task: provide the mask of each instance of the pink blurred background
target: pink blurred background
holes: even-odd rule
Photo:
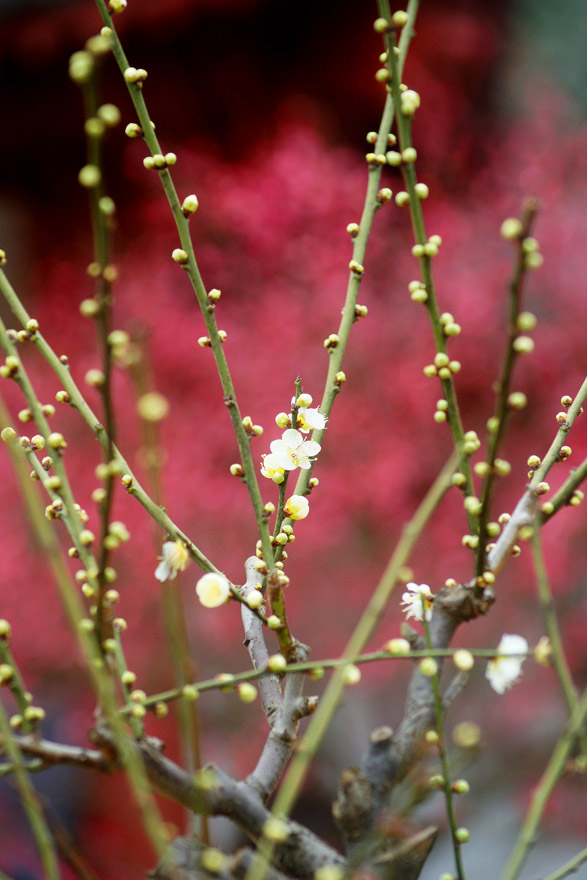
[[[318,403],[328,364],[321,340],[337,328],[351,256],[346,224],[359,218],[366,182],[364,135],[377,126],[384,93],[373,77],[381,48],[371,26],[375,5],[298,3],[133,0],[117,22],[131,64],[149,69],[145,95],[164,149],[179,153],[174,177],[180,196],[196,191],[201,205],[191,227],[205,284],[224,291],[217,312],[242,411],[266,429],[252,447],[258,460],[279,433],[273,417],[288,407],[297,374]],[[505,452],[513,473],[499,488],[494,515],[510,509],[525,487],[527,455],[544,453],[555,433],[560,396],[575,393],[585,375],[587,303],[584,293],[585,105],[578,86],[584,61],[575,44],[577,5],[569,1],[549,15],[527,3],[441,2],[422,8],[404,79],[423,96],[414,127],[419,176],[432,190],[425,207],[427,229],[444,240],[434,266],[441,305],[464,327],[450,352],[464,364],[456,380],[466,429],[482,432],[493,407],[491,385],[498,373],[512,252],[498,234],[503,218],[518,215],[524,195],[537,194],[543,206],[535,229],[546,262],[527,284],[524,306],[538,315],[535,353],[520,362],[513,387],[528,394],[529,408],[513,418]],[[449,430],[431,420],[440,388],[421,373],[435,352],[423,309],[411,302],[406,288],[415,273],[408,215],[391,203],[377,215],[360,296],[370,314],[354,327],[344,365],[348,380],[335,405],[315,474],[321,480],[289,555],[288,613],[295,635],[312,646],[313,659],[339,654],[402,529],[450,452]],[[237,453],[210,353],[196,346],[204,327],[186,280],[168,256],[178,240],[157,180],[143,170],[144,147],[122,133],[133,112],[113,62],[104,65],[102,99],[120,105],[124,123],[107,139],[107,186],[118,207],[115,325],[146,341],[151,386],[169,398],[170,413],[162,428],[164,501],[171,516],[236,584],[243,579],[243,561],[254,551],[255,527],[244,487],[227,472]],[[1,5],[0,47],[4,128],[0,198],[0,244],[9,254],[8,275],[58,353],[67,353],[76,380],[98,364],[92,324],[78,316],[78,303],[93,292],[84,268],[91,259],[89,220],[76,172],[84,162],[81,97],[67,76],[67,58],[100,28],[98,14],[89,2]],[[460,720],[476,720],[483,728],[482,752],[467,772],[474,793],[459,804],[463,823],[474,828],[468,865],[485,864],[498,832],[505,846],[565,716],[553,671],[527,662],[522,683],[501,699],[488,689],[480,666],[449,717],[449,730]],[[46,737],[83,744],[93,708],[73,642],[4,453],[0,457],[2,615],[14,626],[13,650],[37,703],[47,710]],[[56,768],[36,778],[39,789],[71,832],[97,876],[130,880],[154,865],[154,856],[131,818],[134,809],[124,781]],[[129,621],[124,647],[139,686],[151,693],[174,685],[155,569],[161,540],[142,508],[119,490],[115,513],[130,529],[133,541],[115,553],[121,613]],[[400,720],[408,667],[381,663],[364,669],[365,690],[349,692],[307,787],[298,815],[336,843],[329,807],[340,769],[358,761],[371,728]],[[586,675],[585,514],[581,508],[562,511],[544,533],[548,565],[573,674],[580,686]],[[193,597],[198,571],[193,565],[175,582],[183,597],[197,678],[247,668],[237,606],[205,611]],[[203,755],[238,776],[251,771],[266,729],[260,711],[225,693],[201,699]],[[543,632],[527,549],[498,579],[498,602],[489,617],[458,633],[458,644],[492,647],[504,631],[522,633],[533,645]],[[466,523],[457,492],[447,497],[412,559],[414,579],[438,588],[447,577],[470,578],[470,555],[460,546]],[[17,880],[37,876],[36,851],[11,786],[0,782],[0,868]],[[66,460],[78,500],[98,523],[91,497],[101,449],[74,413],[61,407],[53,421],[69,442]],[[558,787],[544,824],[552,847],[538,859],[571,857],[580,828],[581,780],[569,776]],[[115,377],[120,446],[140,475],[144,474],[132,385],[122,372]],[[31,351],[27,363],[43,401],[52,401],[59,385]],[[394,597],[371,645],[375,648],[400,631],[399,596]],[[172,716],[148,722],[149,731],[168,740],[169,755],[179,756]],[[579,421],[570,439],[575,464],[586,456],[587,423]],[[444,822],[440,798],[427,804],[420,821]],[[513,818],[506,831],[490,832],[492,819],[504,811]],[[16,388],[1,387],[14,414],[23,406]],[[180,811],[165,803],[162,810],[181,832],[185,821]],[[549,480],[555,489],[569,471],[560,464]],[[396,173],[386,169],[383,183],[399,189]],[[265,500],[277,500],[274,485],[263,483]],[[228,830],[217,822],[216,839],[229,843]],[[98,396],[89,388],[87,398],[98,409]]]

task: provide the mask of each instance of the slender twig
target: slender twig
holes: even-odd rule
[[[459,459],[458,466],[465,479],[462,489],[464,496],[471,496],[475,494],[469,453],[465,450],[465,439],[453,376],[447,351],[447,337],[441,322],[432,270],[432,256],[424,250],[429,245],[421,202],[416,188],[417,180],[414,161],[401,160],[401,170],[408,195],[415,245],[423,250],[417,255],[423,283],[427,296],[425,303],[433,332],[437,354],[445,358],[444,366],[439,367],[437,371],[447,405],[447,418]],[[395,53],[394,30],[390,29],[384,36],[387,53],[387,64],[390,76],[390,87],[394,102],[400,154],[412,149],[411,118],[402,111],[400,84],[403,70]],[[388,0],[378,0],[380,15],[390,21],[391,19]],[[477,531],[477,521],[467,509],[469,528],[474,535]]]
[[[445,710],[440,688],[439,671],[438,668],[431,677],[431,683],[434,701],[434,709],[438,739],[436,744],[438,751],[442,770],[443,788],[446,806],[446,811],[451,833],[451,838],[458,880],[465,880],[465,875],[460,842],[457,835],[457,826],[451,780],[450,768],[446,746],[445,731]],[[429,625],[424,612],[422,619],[427,650],[431,650],[433,646],[431,639]]]
[[[560,880],[576,872],[581,865],[587,860],[587,848],[585,848],[561,867],[543,879],[544,880]]]
[[[545,565],[539,524],[536,522],[532,536],[533,559],[536,575],[539,602],[547,634],[551,645],[553,665],[557,674],[569,715],[573,712],[577,702],[578,694],[567,661],[553,598]],[[587,757],[587,734],[583,731],[579,731],[579,737],[583,754]]]
[[[538,200],[533,196],[525,202],[521,224],[521,232],[516,245],[514,272],[508,285],[509,295],[508,321],[506,331],[506,347],[500,377],[497,384],[497,398],[488,438],[485,464],[487,469],[484,476],[480,493],[481,509],[479,516],[479,541],[477,552],[476,574],[480,576],[485,569],[487,530],[487,523],[490,516],[491,499],[496,475],[495,462],[500,445],[505,435],[506,422],[510,411],[508,404],[513,369],[517,354],[514,344],[520,333],[518,318],[520,313],[522,288],[524,280],[528,272],[524,240],[529,236],[538,207]]]
[[[348,664],[365,646],[372,634],[392,594],[402,568],[406,564],[412,550],[434,511],[452,484],[451,479],[456,463],[456,454],[453,454],[429,490],[410,522],[406,525],[386,568],[340,658],[341,665]],[[275,801],[274,810],[277,815],[289,813],[302,786],[310,765],[329,726],[344,689],[344,670],[338,669],[323,694],[320,703],[303,736],[291,762]]]
[[[555,746],[550,759],[534,791],[528,811],[512,853],[500,880],[514,880],[518,877],[529,851],[535,840],[536,832],[549,798],[556,784],[564,771],[565,765],[576,737],[584,722],[587,714],[587,690],[585,690],[574,708],[568,723],[561,733]]]
[[[57,880],[61,877],[55,845],[46,822],[38,799],[22,761],[21,753],[13,735],[9,722],[2,703],[0,703],[0,731],[2,735],[6,751],[12,763],[16,782],[28,820],[30,824],[41,859],[47,880]]]

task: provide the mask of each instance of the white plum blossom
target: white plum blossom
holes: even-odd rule
[[[195,589],[201,604],[209,608],[214,608],[222,605],[226,602],[230,595],[230,585],[228,579],[220,573],[214,572],[210,572],[203,575],[198,581]]]
[[[501,639],[494,658],[487,663],[486,676],[491,686],[498,694],[502,694],[515,683],[520,676],[522,664],[528,651],[528,644],[525,638],[519,635],[511,634],[504,634]]]
[[[155,577],[161,582],[174,579],[179,571],[183,571],[186,567],[189,557],[187,549],[181,541],[167,541],[162,546],[162,556],[158,557],[160,561],[155,571]]]
[[[320,452],[321,446],[317,442],[305,439],[299,431],[292,429],[288,429],[283,432],[281,440],[275,440],[270,444],[271,454],[271,465],[286,470],[293,470],[297,468],[307,469],[311,467],[313,458]],[[268,462],[266,457],[264,465]]]
[[[401,603],[408,619],[411,617],[419,621],[425,620],[430,621],[432,617],[434,598],[428,585],[424,584],[419,585],[413,582],[407,584],[407,592],[403,592]]]
[[[299,408],[297,415],[297,426],[300,431],[304,433],[308,433],[312,430],[321,430],[326,427],[327,417],[320,413],[318,408]]]
[[[309,503],[306,497],[298,495],[292,495],[286,502],[284,506],[284,511],[287,517],[294,520],[301,520],[308,516],[309,510]]]
[[[262,456],[261,473],[264,477],[271,479],[278,484],[283,482],[285,477],[285,469],[280,465],[276,455],[272,454],[267,454]]]

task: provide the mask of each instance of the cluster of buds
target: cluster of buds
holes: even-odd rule
[[[245,430],[246,434],[250,437],[257,437],[263,435],[263,427],[257,424],[254,424],[252,420],[249,416],[245,416],[242,420],[242,425]]]
[[[175,165],[177,161],[177,155],[173,152],[169,152],[165,154],[166,155],[158,153],[148,156],[143,159],[143,165],[148,170],[162,170],[168,167]]]
[[[412,247],[412,255],[417,258],[421,258],[425,257],[432,258],[438,254],[440,246],[442,243],[442,239],[440,235],[434,234],[430,236],[425,244],[418,243]]]
[[[129,67],[124,70],[123,74],[125,81],[129,84],[135,84],[141,87],[143,82],[147,79],[148,75],[147,71],[142,68]]]
[[[437,376],[441,379],[445,380],[450,378],[452,374],[459,372],[461,365],[459,361],[451,360],[447,354],[443,352],[438,352],[434,359],[434,364],[426,365],[423,369],[424,374],[429,377],[433,377]]]

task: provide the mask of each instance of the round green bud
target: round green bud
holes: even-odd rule
[[[285,657],[281,654],[271,655],[268,659],[268,668],[271,672],[278,673],[284,672],[287,666],[287,662]]]
[[[351,686],[358,684],[361,678],[361,672],[358,666],[354,664],[346,664],[342,670],[342,678],[344,685]]]
[[[396,204],[400,207],[404,207],[408,205],[410,201],[409,194],[405,191],[398,191],[395,196],[395,200]]]
[[[388,653],[395,656],[403,656],[409,654],[410,650],[410,644],[408,640],[403,638],[394,638],[385,643],[383,649]]]
[[[542,254],[538,252],[531,252],[526,255],[524,261],[524,265],[526,269],[531,270],[537,269],[541,267],[544,261]]]
[[[185,685],[182,689],[182,694],[187,700],[192,702],[198,699],[199,695],[198,690],[194,686],[190,685]]]
[[[185,216],[188,216],[193,214],[198,210],[199,204],[198,198],[195,194],[191,194],[186,196],[182,204],[182,210]],[[208,293],[208,299],[210,296]]]
[[[390,31],[390,25],[388,21],[384,17],[379,17],[374,21],[373,26],[375,32],[379,34],[384,34]]]
[[[125,69],[123,74],[124,78],[127,83],[136,83],[140,78],[138,70],[134,67],[129,67]]]
[[[503,238],[507,240],[514,240],[519,238],[522,233],[522,224],[520,220],[516,218],[508,218],[502,223],[500,233]]]
[[[408,16],[406,11],[400,10],[395,12],[392,16],[392,24],[397,28],[402,28],[406,25],[408,21]]]
[[[427,677],[432,677],[437,674],[438,670],[438,666],[437,662],[434,658],[430,657],[425,657],[418,664],[421,674]]]
[[[84,51],[77,51],[69,58],[69,68],[68,70],[70,79],[77,84],[81,85],[89,81],[93,73],[95,62],[90,52]]]
[[[417,150],[413,147],[408,147],[402,151],[401,156],[402,161],[406,164],[411,164],[415,162],[417,157]]]
[[[428,198],[429,194],[429,188],[426,184],[422,183],[416,183],[415,189],[417,196],[422,200]]]
[[[107,103],[100,106],[97,111],[97,115],[107,127],[114,127],[120,123],[121,115],[119,108],[115,105],[111,103]]]
[[[8,426],[1,430],[0,436],[3,441],[8,443],[16,440],[18,435],[16,431],[12,427]]]
[[[529,336],[521,335],[516,338],[513,343],[513,348],[517,353],[522,354],[529,353],[533,351],[534,347],[534,342]]]
[[[453,659],[454,664],[460,671],[470,671],[474,664],[474,657],[468,650],[460,649],[454,652]]]
[[[182,265],[188,263],[188,255],[186,251],[180,248],[175,248],[172,252],[172,259],[176,262]]]
[[[455,830],[455,838],[460,844],[465,843],[469,841],[470,837],[470,833],[468,829],[463,827],[461,827]]]
[[[524,311],[519,314],[516,323],[518,329],[523,332],[531,332],[536,326],[537,322],[537,318],[535,314],[529,311]]]
[[[78,175],[78,182],[84,187],[89,189],[97,187],[101,180],[101,172],[99,167],[89,163],[81,168]]]
[[[143,132],[142,127],[138,124],[134,122],[130,122],[125,128],[125,135],[130,138],[138,138],[142,136]]]
[[[424,244],[417,244],[412,247],[411,252],[414,257],[419,258],[423,257],[426,253]]]

